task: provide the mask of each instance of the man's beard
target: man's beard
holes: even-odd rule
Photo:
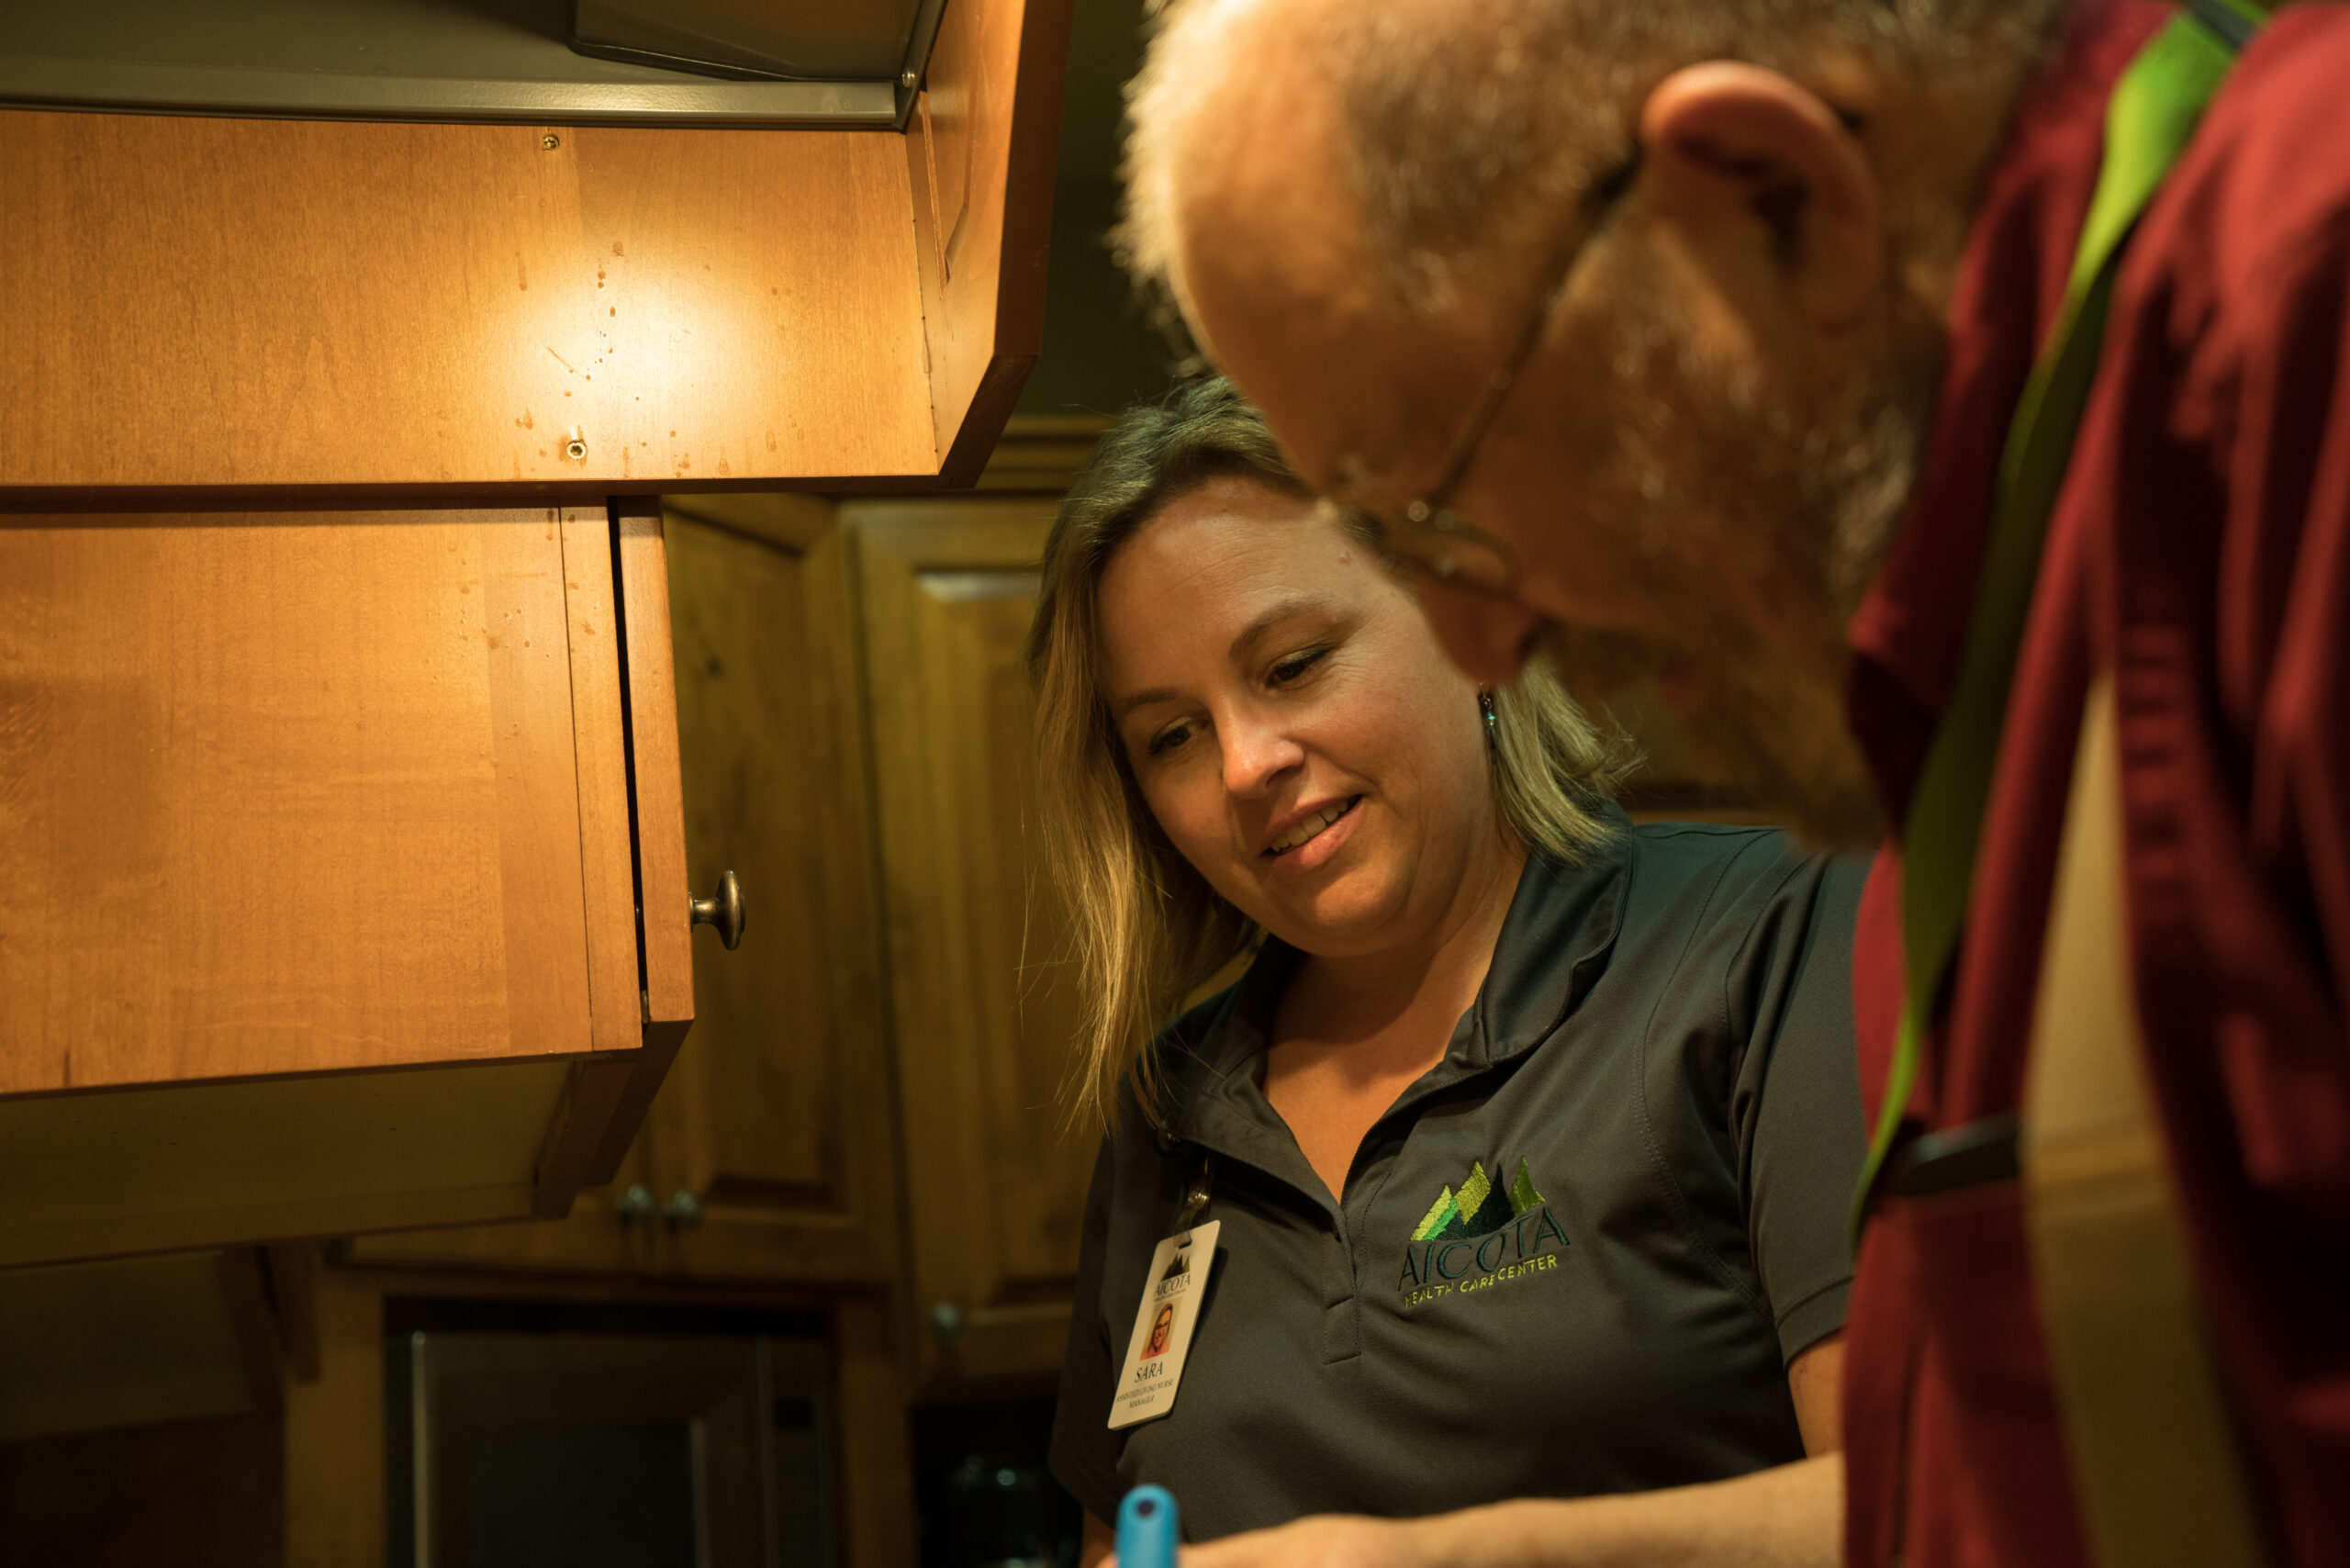
[[[1651,598],[1672,608],[1673,624],[1660,637],[1554,626],[1548,649],[1570,689],[1590,700],[1662,674],[1673,678],[1687,759],[1712,784],[1777,817],[1817,847],[1862,848],[1882,835],[1882,813],[1871,776],[1845,722],[1846,624],[1881,561],[1911,487],[1930,415],[1942,342],[1930,326],[1889,308],[1874,340],[1821,393],[1727,374],[1698,362],[1651,273],[1625,266],[1614,290],[1604,355],[1614,442],[1587,498],[1594,520],[1632,542],[1649,568]]]

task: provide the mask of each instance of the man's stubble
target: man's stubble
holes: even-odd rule
[[[1580,510],[1587,525],[1613,532],[1645,569],[1647,597],[1668,607],[1671,627],[1661,639],[1553,624],[1545,647],[1572,689],[1594,704],[1668,666],[1681,670],[1676,701],[1690,749],[1711,782],[1747,797],[1818,847],[1869,846],[1884,831],[1877,794],[1845,719],[1846,625],[1882,559],[1910,493],[1930,418],[1942,344],[1934,328],[1892,306],[1843,363],[1802,377],[1704,363],[1694,350],[1655,273],[1628,254],[1611,263],[1601,291],[1612,306],[1585,354],[1607,433]]]

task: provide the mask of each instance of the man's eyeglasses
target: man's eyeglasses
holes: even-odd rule
[[[1433,485],[1393,519],[1330,501],[1343,519],[1375,535],[1393,566],[1415,575],[1495,598],[1512,595],[1519,570],[1516,554],[1506,542],[1472,523],[1452,510],[1451,498],[1477,454],[1509,392],[1539,345],[1584,247],[1580,240],[1566,246],[1549,272],[1543,293],[1501,364],[1493,372],[1466,415]],[[1592,191],[1591,209],[1595,218],[1628,186],[1639,167],[1638,146]]]

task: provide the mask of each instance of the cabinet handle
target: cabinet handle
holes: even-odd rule
[[[942,1345],[951,1346],[959,1338],[965,1326],[964,1315],[958,1305],[950,1301],[941,1301],[934,1305],[930,1316],[931,1327]]]
[[[613,1204],[613,1214],[617,1221],[624,1226],[650,1219],[654,1211],[654,1200],[650,1192],[641,1184],[632,1184]]]
[[[733,950],[738,946],[745,925],[745,914],[737,875],[731,868],[722,874],[717,892],[711,898],[693,898],[689,900],[691,924],[711,924],[717,929],[725,949]]]
[[[661,1211],[663,1219],[673,1230],[688,1230],[699,1228],[703,1216],[702,1204],[696,1193],[686,1189],[678,1189]]]

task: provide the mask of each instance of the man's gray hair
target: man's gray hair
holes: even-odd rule
[[[1114,241],[1127,267],[1145,286],[1176,289],[1176,166],[1201,108],[1247,60],[1269,59],[1260,43],[1276,27],[1292,48],[1270,58],[1304,59],[1338,95],[1340,170],[1361,207],[1370,257],[1407,307],[1441,309],[1515,214],[1550,209],[1583,194],[1631,148],[1640,89],[1686,64],[1723,58],[1797,73],[1826,49],[1859,52],[1920,79],[1951,82],[1979,72],[2012,77],[2018,61],[2042,50],[2068,0],[1155,0],[1153,35],[1144,68],[1130,86],[1125,211]]]

